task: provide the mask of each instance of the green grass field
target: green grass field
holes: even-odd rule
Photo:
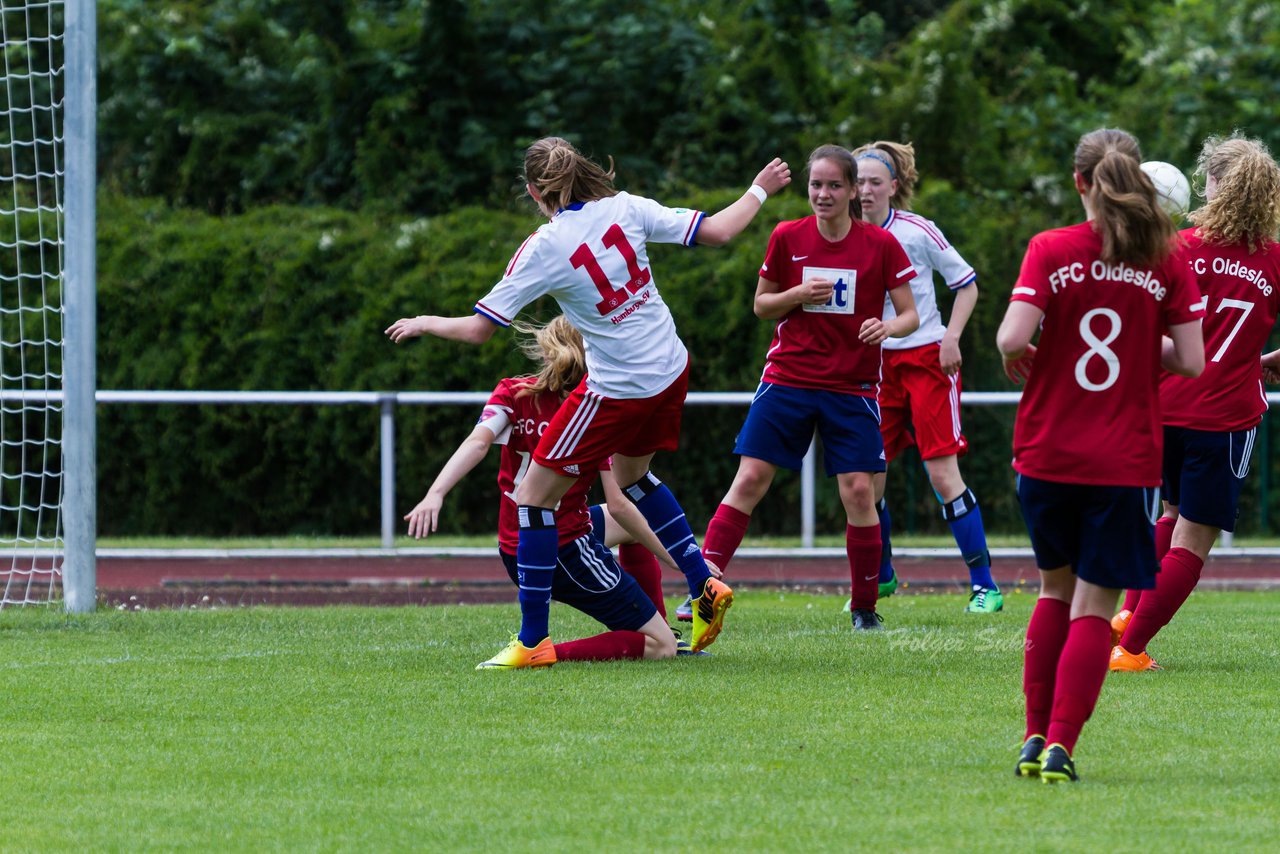
[[[514,606],[110,611],[76,617],[38,608],[0,611],[5,818],[0,843],[3,850],[209,850],[638,851],[1273,850],[1280,833],[1280,773],[1273,752],[1280,665],[1275,642],[1280,593],[1198,593],[1151,649],[1166,671],[1111,676],[1075,754],[1082,782],[1054,787],[1013,777],[1012,768],[1022,733],[1021,646],[1032,594],[1010,592],[1004,615],[965,616],[959,596],[898,596],[882,604],[889,632],[854,637],[836,596],[749,591],[740,595],[713,656],[649,663],[561,664],[548,671],[476,673],[473,665],[497,651],[518,619]],[[559,640],[596,632],[592,622],[557,604],[551,618]]]

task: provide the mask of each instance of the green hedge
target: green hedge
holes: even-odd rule
[[[530,369],[505,331],[480,348],[426,338],[393,346],[382,332],[397,317],[420,313],[465,314],[489,287],[521,240],[540,223],[535,213],[493,212],[475,206],[425,220],[322,209],[277,207],[221,218],[103,194],[99,214],[99,387],[106,389],[323,390],[489,390],[499,378]],[[112,405],[100,407],[100,530],[105,535],[373,534],[379,529],[378,420],[376,407]],[[693,357],[693,390],[752,390],[757,382],[773,325],[755,318],[750,304],[766,239],[775,221],[808,214],[799,189],[775,200],[741,238],[723,249],[651,246],[655,275]],[[939,182],[922,194],[917,209],[937,219],[978,271],[983,295],[964,341],[966,389],[1007,390],[992,342],[1027,236],[1071,214],[1014,197],[964,195]],[[654,469],[673,485],[697,527],[712,511],[737,470],[732,445],[745,410],[740,407],[689,407],[680,452],[659,459]],[[397,412],[397,490],[400,513],[407,512],[475,421],[476,407],[403,407]],[[1008,463],[1013,409],[969,407],[964,422],[975,451],[961,466],[995,530],[1020,530]],[[493,529],[496,452],[453,495],[442,521],[445,532],[485,533]],[[910,456],[891,475],[890,493],[899,527],[944,531],[917,458]],[[798,533],[799,479],[784,473],[756,515],[755,533]],[[838,533],[844,524],[833,482],[823,480],[818,491],[819,532]],[[723,190],[669,201],[715,211],[738,192]],[[557,311],[549,300],[526,313],[545,320]],[[1256,530],[1259,515],[1251,510],[1243,530]]]

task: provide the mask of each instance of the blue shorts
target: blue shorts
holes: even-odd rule
[[[584,613],[605,625],[611,631],[622,630],[637,631],[657,613],[656,607],[634,579],[618,566],[611,553],[593,535],[585,535],[561,548],[552,580],[552,598]],[[518,584],[516,556],[500,551],[503,562],[512,581]]]
[[[588,509],[591,521],[592,530],[591,534],[593,538],[603,543],[605,538],[605,521],[604,517],[605,509],[605,504],[590,505]]]
[[[799,471],[816,429],[822,441],[824,465],[827,476],[852,472],[884,472],[886,467],[878,404],[874,398],[824,390],[804,389],[770,383],[760,383],[736,442],[734,453],[759,459],[783,468]]]
[[[1146,590],[1154,588],[1159,565],[1155,555],[1154,524],[1158,514],[1158,490],[1154,488],[1071,484],[1050,481],[1019,475],[1017,491],[1038,567],[1047,570],[1069,565],[1080,579],[1105,588]]]
[[[1182,427],[1164,426],[1163,476],[1162,497],[1190,521],[1232,532],[1238,515],[1238,501],[1249,466],[1257,430],[1256,426],[1238,432],[1211,432]]]

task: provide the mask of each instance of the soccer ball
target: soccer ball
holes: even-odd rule
[[[1188,213],[1191,192],[1189,182],[1183,172],[1172,164],[1161,161],[1146,161],[1141,164],[1141,168],[1152,181],[1155,187],[1159,204],[1176,223]]]

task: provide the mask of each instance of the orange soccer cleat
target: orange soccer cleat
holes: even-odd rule
[[[733,602],[733,590],[717,578],[707,578],[701,595],[692,602],[693,614],[692,650],[697,653],[713,643],[721,630],[725,613]]]
[[[1113,672],[1138,672],[1163,669],[1144,651],[1136,654],[1129,652],[1119,645],[1113,647],[1110,660],[1109,669]]]
[[[1128,609],[1119,611],[1110,621],[1111,630],[1112,646],[1118,645],[1133,615]]]
[[[477,665],[477,670],[508,670],[526,668],[548,667],[556,663],[555,647],[550,638],[546,637],[533,648],[526,647],[517,636],[513,636],[509,644],[494,657]]]

